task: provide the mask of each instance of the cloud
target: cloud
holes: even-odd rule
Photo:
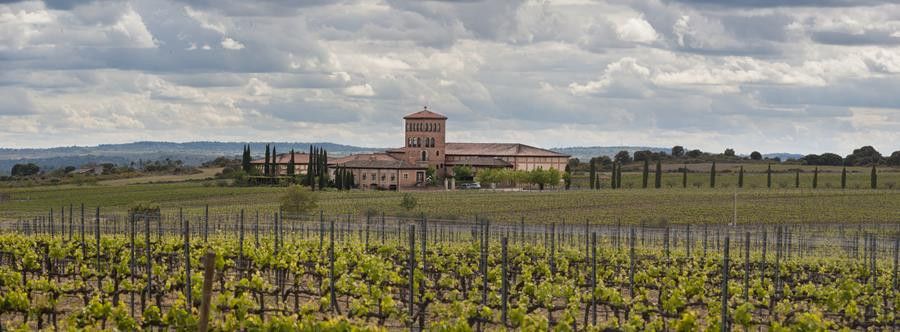
[[[617,28],[617,34],[621,40],[641,43],[649,43],[655,41],[658,37],[655,30],[647,21],[642,18],[629,18],[625,23]]]
[[[221,43],[222,47],[226,49],[233,50],[239,50],[244,48],[245,46],[241,43],[230,38],[225,38]]]
[[[449,116],[450,135],[453,140],[516,141],[543,146],[596,145],[679,145],[710,150],[822,152],[875,143],[882,150],[898,150],[900,102],[895,96],[900,86],[900,3],[874,0],[770,1],[727,0],[561,1],[308,1],[53,0],[0,2],[0,133],[0,141],[9,146],[38,146],[119,142],[146,139],[188,140],[199,139],[237,140],[279,138],[385,146],[402,144],[399,118],[426,105]]]

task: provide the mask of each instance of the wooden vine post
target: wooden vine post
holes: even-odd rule
[[[197,331],[204,332],[208,331],[212,288],[215,271],[215,260],[216,256],[214,252],[208,251],[204,257],[204,277],[201,301],[200,314],[199,312],[200,318]]]

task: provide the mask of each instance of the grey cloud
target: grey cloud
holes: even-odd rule
[[[812,40],[822,44],[845,45],[900,45],[900,34],[894,31],[886,30],[866,30],[863,34],[838,31],[819,31],[811,33]]]
[[[15,116],[30,115],[36,113],[36,108],[29,93],[26,90],[18,88],[0,88],[0,116]]]
[[[752,8],[775,7],[801,7],[805,6],[818,7],[841,7],[868,6],[893,3],[892,1],[886,0],[794,0],[790,1],[778,0],[667,0],[670,1],[694,5],[702,5],[720,7],[747,7]]]

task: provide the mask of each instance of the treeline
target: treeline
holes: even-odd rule
[[[674,146],[669,153],[663,152],[655,152],[647,150],[636,151],[632,154],[625,150],[620,151],[611,158],[607,156],[596,157],[584,162],[576,158],[569,159],[568,167],[573,172],[589,172],[593,166],[600,170],[612,170],[617,165],[622,165],[637,162],[652,162],[657,161],[686,163],[735,162],[747,161],[756,162],[787,162],[815,166],[864,166],[877,165],[900,166],[900,151],[894,151],[890,156],[885,157],[878,151],[871,146],[864,146],[843,157],[835,153],[809,154],[797,159],[782,160],[778,158],[766,159],[759,151],[754,151],[747,156],[737,156],[734,150],[730,148],[719,154],[704,152],[698,149],[687,150],[682,146]]]
[[[553,168],[545,170],[541,168],[534,169],[530,171],[519,170],[515,170],[507,168],[486,168],[479,169],[475,177],[476,181],[482,183],[508,184],[515,185],[523,183],[537,185],[541,191],[547,186],[554,186],[558,184],[563,180],[566,180],[567,187],[571,183],[569,175]],[[457,169],[454,167],[454,173],[457,174]]]
[[[652,174],[652,186],[657,189],[662,188],[662,177],[663,173],[661,160],[655,161],[655,167],[651,170],[650,162],[646,159],[643,164],[641,180],[641,188],[649,188]],[[609,184],[608,188],[615,189],[622,189],[622,167],[618,163],[613,162],[608,178]],[[608,187],[601,182],[601,172],[593,160],[590,164],[589,177],[589,188],[593,190]],[[709,171],[709,188],[716,188],[719,173],[716,168],[716,162],[712,162]],[[878,189],[878,170],[876,165],[872,163],[869,175],[870,189]],[[681,174],[681,187],[688,188],[688,168],[686,164],[678,170]],[[770,163],[766,171],[766,188],[773,188],[773,171]],[[740,165],[735,185],[739,188],[744,188],[744,168]],[[811,188],[818,189],[819,167],[814,167],[811,182]],[[847,166],[844,166],[841,173],[840,184],[841,189],[847,189]],[[797,168],[794,172],[794,188],[801,188],[801,171]],[[566,179],[566,189],[570,184],[571,174],[567,171],[565,175]],[[893,184],[888,182],[888,188],[893,188]],[[700,186],[700,183],[695,183],[694,186]]]
[[[260,167],[253,164],[251,149],[250,145],[244,145],[240,166],[240,171],[234,170],[227,172],[229,177],[233,177],[237,184],[298,184],[310,187],[311,190],[330,188],[336,188],[340,190],[348,190],[356,186],[351,170],[339,167],[334,170],[334,179],[332,179],[328,164],[328,152],[323,148],[311,145],[309,147],[308,159],[305,170],[300,169],[296,159],[297,154],[294,149],[290,150],[288,159],[286,163],[282,162],[279,158],[276,147],[266,144],[263,163]],[[223,169],[223,175],[227,173]]]

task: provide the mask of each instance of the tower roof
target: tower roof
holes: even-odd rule
[[[445,120],[448,118],[445,116],[428,110],[427,105],[422,111],[416,112],[405,116],[404,119],[436,119]]]

